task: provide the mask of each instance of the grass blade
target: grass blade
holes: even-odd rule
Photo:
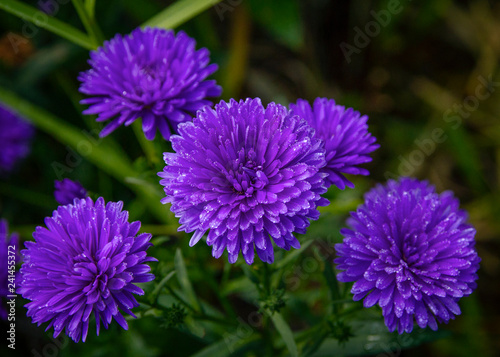
[[[178,280],[181,287],[188,300],[189,304],[197,311],[200,312],[201,310],[200,306],[193,288],[188,276],[186,266],[182,254],[181,250],[178,248],[175,255],[174,262]]]
[[[275,327],[282,337],[290,353],[290,356],[294,357],[298,357],[298,350],[294,339],[293,334],[289,326],[283,318],[281,314],[275,311],[272,315],[270,314],[271,319]]]
[[[205,10],[217,4],[220,0],[179,0],[143,24],[142,27],[159,27],[169,29],[174,28],[186,22]]]
[[[39,27],[47,30],[80,46],[89,50],[95,49],[96,47],[92,40],[85,34],[72,26],[65,23],[53,17],[51,17],[35,8],[19,1],[15,0],[0,0],[0,9],[10,13],[22,19],[33,23]]]

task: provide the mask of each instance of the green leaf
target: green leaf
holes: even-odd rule
[[[80,46],[89,50],[92,50],[96,48],[95,43],[87,35],[75,28],[53,17],[51,17],[35,8],[19,1],[15,0],[0,0],[0,8],[22,19],[33,23],[37,26],[52,32],[59,36],[64,38]]]
[[[165,286],[171,278],[175,275],[176,271],[172,271],[166,275],[156,286],[153,291],[150,295],[150,301],[153,302],[155,301],[162,288],[165,287]]]
[[[450,138],[449,145],[450,151],[455,158],[460,169],[470,185],[479,192],[488,192],[482,172],[480,156],[477,148],[474,144],[469,132],[462,126],[456,130],[450,130],[449,133]]]
[[[91,38],[93,42],[95,47],[99,46],[104,42],[104,38],[100,29],[95,21],[95,18],[91,17],[90,16],[84,4],[81,0],[72,0],[74,6],[77,11],[79,17],[87,32]]]
[[[84,0],[84,4],[85,10],[90,18],[90,19],[94,19],[95,15],[95,6],[96,0]]]
[[[289,351],[291,356],[298,356],[298,350],[294,339],[293,334],[289,326],[283,318],[281,314],[277,312],[272,313],[274,314],[269,313],[270,316],[273,323],[283,339]]]
[[[335,301],[339,300],[341,297],[341,295],[337,279],[331,263],[327,261],[325,264],[324,272],[323,273],[328,287],[330,291],[331,298],[334,302]],[[336,313],[338,309],[337,303],[336,305],[335,302],[332,306],[334,314],[335,313]]]
[[[298,0],[276,0],[272,1],[264,0],[254,0],[247,3],[256,22],[262,26],[279,41],[293,49],[298,49],[304,43],[303,28],[301,18],[301,13]]]
[[[189,315],[185,317],[184,322],[185,327],[195,336],[196,336],[201,339],[203,339],[206,335],[206,331],[205,327],[193,318],[193,317]]]
[[[215,5],[222,0],[179,0],[143,24],[142,27],[159,27],[169,29],[174,28],[186,22],[205,10]]]
[[[184,260],[182,254],[181,250],[178,248],[175,255],[174,262],[178,280],[181,287],[189,302],[193,308],[197,311],[201,311],[200,305],[188,276]]]
[[[39,107],[36,106],[31,103],[20,98],[15,94],[0,87],[0,102],[4,103],[22,116],[29,120],[39,129],[47,133],[57,140],[61,143],[69,146],[83,158],[94,164],[95,166],[127,185],[141,198],[151,211],[159,220],[168,224],[169,220],[170,214],[166,206],[162,205],[160,201],[161,195],[161,190],[156,190],[156,188],[148,185],[136,184],[134,180],[140,180],[138,177],[140,174],[134,170],[128,158],[117,151],[104,139],[92,139],[88,137],[88,133],[84,130],[79,129]]]

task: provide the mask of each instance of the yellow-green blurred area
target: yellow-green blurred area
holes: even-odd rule
[[[329,242],[338,242],[341,238],[338,232],[349,212],[362,202],[362,194],[379,182],[400,176],[413,176],[431,181],[439,191],[452,190],[470,215],[470,223],[476,227],[477,249],[482,259],[477,289],[471,296],[461,300],[462,314],[449,324],[440,326],[446,333],[415,347],[413,343],[381,342],[376,335],[366,337],[376,348],[371,350],[367,344],[345,353],[333,339],[321,347],[315,356],[360,355],[401,356],[497,356],[500,350],[500,79],[500,2],[483,0],[468,1],[436,0],[365,0],[343,1],[313,0],[224,0],[179,27],[211,51],[211,59],[220,65],[214,76],[223,88],[223,99],[260,97],[264,104],[273,101],[286,105],[300,98],[314,100],[317,96],[332,98],[369,116],[369,129],[377,138],[380,148],[373,155],[373,161],[365,166],[371,176],[352,178],[357,188],[341,192],[332,188],[328,194],[334,203],[322,210],[323,216],[311,225],[310,235]],[[211,258],[209,249],[201,244],[187,249],[188,236],[176,232],[176,220],[165,226],[138,200],[130,186],[95,167],[84,158],[73,166],[67,162],[71,149],[40,130],[33,144],[33,152],[9,181],[0,181],[0,215],[7,218],[24,239],[30,239],[30,234],[56,206],[51,194],[57,173],[54,163],[66,165],[64,176],[78,180],[92,192],[109,200],[123,200],[133,219],[140,219],[153,234],[166,236],[173,247],[183,247],[195,290],[204,300],[211,301],[213,297],[204,286],[222,284],[239,316],[247,316],[252,309],[245,297],[231,292],[239,290],[239,266],[220,278],[222,263]],[[87,69],[88,51],[9,14],[0,11],[0,86],[10,90],[83,130],[97,129],[94,118],[81,115],[78,73]],[[117,331],[116,325],[97,338],[92,328],[87,343],[56,348],[51,356],[187,356],[206,346],[208,335],[157,327],[154,320],[142,319],[132,323],[130,332]],[[107,40],[117,33],[127,34],[173,2],[150,0],[96,0],[95,16]],[[291,327],[298,332],[322,313],[321,298],[327,289],[320,273],[311,268],[304,279],[294,269],[288,275],[287,288],[308,304],[291,297],[289,301]],[[131,128],[121,128],[104,142],[121,147],[147,182],[157,183],[155,175],[162,167],[161,158],[146,158]],[[20,318],[18,348],[27,356],[51,343],[46,333]],[[55,17],[83,30],[77,14],[69,1],[58,1]],[[152,150],[160,153],[169,148],[158,137]],[[259,356],[251,343],[240,355]],[[174,253],[161,253],[164,261],[172,260]],[[18,316],[26,310],[18,305]],[[137,331],[149,331],[143,337]],[[209,283],[205,274],[213,275]]]

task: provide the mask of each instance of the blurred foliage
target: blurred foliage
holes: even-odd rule
[[[131,160],[129,169],[139,175],[120,181],[89,158],[78,154],[64,141],[38,130],[31,154],[9,180],[0,181],[0,213],[25,240],[31,239],[31,233],[57,205],[52,196],[54,180],[60,175],[80,181],[96,197],[124,201],[132,219],[143,221],[143,230],[153,233],[155,245],[151,253],[161,261],[153,266],[157,282],[166,279],[158,292],[158,307],[150,307],[146,297],[126,332],[113,325],[98,337],[90,330],[88,342],[75,344],[62,337],[55,341],[29,321],[18,297],[17,348],[15,354],[2,343],[2,355],[115,356],[236,356],[273,355],[294,341],[305,356],[375,355],[390,356],[495,356],[500,349],[500,286],[500,220],[500,76],[498,67],[500,52],[500,3],[495,1],[435,0],[355,0],[349,1],[307,0],[297,1],[225,0],[179,27],[211,51],[212,60],[221,66],[215,77],[224,89],[223,98],[260,97],[264,103],[275,101],[286,105],[299,98],[329,97],[369,115],[370,130],[381,145],[368,167],[371,176],[353,179],[357,188],[345,191],[329,190],[330,206],[322,208],[322,216],[301,239],[304,248],[295,252],[277,252],[277,266],[226,264],[226,258],[212,259],[209,246],[188,247],[189,236],[176,230],[176,221],[166,213],[161,221],[133,186],[157,181],[156,173],[162,169],[161,153],[170,147],[158,137],[153,143],[138,142],[133,128],[122,128],[94,145],[113,148]],[[436,333],[419,329],[406,336],[388,333],[376,307],[363,311],[372,321],[344,319],[359,315],[360,305],[352,302],[347,286],[336,283],[331,265],[334,254],[333,245],[341,240],[339,232],[349,211],[362,202],[362,194],[377,182],[404,174],[432,181],[440,192],[449,188],[459,197],[477,231],[477,248],[482,259],[478,291],[461,301],[462,315]],[[87,69],[88,51],[11,15],[0,11],[0,87],[8,89],[76,129],[79,134],[95,140],[100,127],[91,116],[82,116],[77,78],[79,72]],[[117,33],[127,33],[157,14],[173,1],[147,0],[95,1],[95,18],[107,40]],[[69,1],[59,1],[55,17],[84,31],[77,12]],[[353,46],[355,50],[347,59],[341,45]],[[267,274],[268,287],[257,286],[263,274]],[[272,300],[262,300],[262,290],[279,291],[268,295]],[[155,284],[145,286],[147,293],[153,293]],[[150,194],[162,194],[158,184]],[[268,308],[280,310],[272,315],[265,312]],[[179,299],[195,309],[179,306]],[[289,324],[282,327],[281,314]],[[36,0],[25,2],[36,6]]]

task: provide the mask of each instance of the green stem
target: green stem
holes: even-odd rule
[[[270,296],[271,294],[271,272],[268,264],[264,262],[263,263],[263,282],[265,294],[266,294],[266,298]]]
[[[91,38],[87,35],[73,27],[53,17],[51,17],[35,8],[19,1],[15,0],[0,0],[0,8],[22,19],[33,23],[39,27],[45,29],[78,45],[89,50],[95,49],[96,47]]]
[[[157,15],[153,17],[143,24],[141,27],[159,27],[169,29],[173,28],[186,22],[200,13],[223,0],[179,0],[165,9]]]
[[[93,20],[95,19],[95,6],[96,0],[85,0],[84,5],[86,11],[90,19]]]
[[[74,6],[79,16],[81,21],[90,37],[92,38],[95,46],[96,47],[100,46],[104,41],[104,37],[98,25],[93,17],[91,17],[81,0],[72,0]]]
[[[132,127],[135,135],[147,159],[150,164],[155,165],[159,163],[161,156],[157,154],[156,149],[154,145],[154,142],[147,139],[142,129],[142,121],[138,119],[133,122]]]

